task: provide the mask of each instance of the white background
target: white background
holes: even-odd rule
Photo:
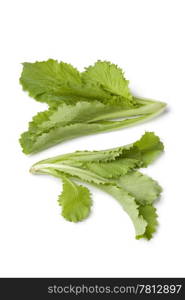
[[[185,94],[184,90],[185,74],[185,47],[184,43],[185,15],[185,1],[177,0],[90,0],[47,0],[13,1],[7,0],[1,2],[0,15],[1,29],[0,64],[1,86],[0,90],[1,104],[0,127],[1,131],[0,164],[1,183],[0,192],[0,276],[20,276],[99,277],[185,276],[185,262],[184,258],[185,248],[185,177],[184,173],[185,151]],[[119,131],[80,138],[64,143],[36,155],[26,156],[22,153],[18,140],[20,133],[27,129],[27,123],[36,112],[46,109],[46,105],[36,102],[23,92],[18,81],[22,67],[21,62],[27,61],[44,60],[52,58],[71,63],[81,70],[98,59],[109,60],[117,64],[124,69],[126,76],[130,81],[130,88],[134,94],[168,102],[168,111],[156,119],[142,125]],[[165,144],[165,153],[151,166],[144,171],[158,180],[165,190],[157,205],[160,225],[152,241],[135,240],[133,226],[128,216],[114,199],[100,191],[92,189],[94,204],[92,214],[86,221],[76,224],[68,222],[60,216],[60,208],[57,203],[57,197],[61,190],[61,184],[59,180],[46,176],[33,176],[28,171],[31,165],[40,159],[77,150],[93,150],[114,147],[132,142],[139,138],[147,130],[155,131]]]

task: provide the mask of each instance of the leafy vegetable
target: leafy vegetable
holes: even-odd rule
[[[109,62],[101,61],[97,61],[94,66],[91,66],[87,68],[86,67],[86,71],[82,73],[82,79],[86,82],[90,83],[94,83],[103,87],[104,90],[112,94],[118,95],[122,96],[131,101],[132,100],[132,96],[129,90],[128,85],[129,81],[127,81],[124,77],[122,70],[115,65]]]
[[[158,226],[157,218],[156,207],[155,209],[152,205],[148,205],[142,206],[142,204],[139,208],[139,213],[147,222],[147,224],[145,232],[143,235],[138,235],[137,237],[138,239],[143,238],[151,239],[156,230],[157,224]]]
[[[157,217],[156,210],[153,206],[154,201],[159,197],[162,190],[158,183],[154,180],[146,175],[141,174],[137,169],[146,167],[156,159],[158,155],[162,152],[164,148],[162,143],[158,137],[152,132],[146,132],[137,142],[124,146],[106,150],[98,151],[78,151],[74,153],[66,154],[43,160],[33,165],[30,171],[36,174],[49,174],[61,178],[63,182],[63,191],[59,198],[59,203],[62,207],[62,214],[67,220],[76,222],[84,219],[89,215],[91,204],[90,194],[87,188],[77,184],[78,181],[89,183],[99,188],[113,196],[121,205],[130,217],[134,225],[137,238],[144,238],[151,239],[157,225]]]
[[[94,66],[87,67],[85,71],[81,73],[69,64],[50,59],[48,61],[31,63],[24,63],[22,74],[20,80],[24,90],[28,91],[30,95],[38,101],[44,102],[49,105],[49,110],[38,113],[29,124],[28,131],[21,135],[20,142],[24,153],[28,154],[38,152],[58,143],[80,136],[124,128],[130,126],[143,122],[152,118],[161,113],[165,109],[166,104],[161,102],[133,97],[128,86],[128,82],[125,78],[122,70],[115,65],[105,61],[97,61]]]
[[[66,177],[63,177],[63,191],[59,198],[58,202],[62,207],[62,214],[67,220],[71,221],[76,222],[80,221],[84,219],[89,215],[92,202],[91,201],[90,194],[89,190],[85,187],[77,184]]]

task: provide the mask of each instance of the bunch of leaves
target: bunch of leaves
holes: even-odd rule
[[[81,221],[89,216],[92,204],[91,195],[88,188],[79,184],[78,182],[85,182],[97,187],[113,196],[121,205],[130,217],[135,228],[136,238],[142,238],[151,239],[157,225],[157,214],[153,203],[159,196],[162,190],[158,183],[154,180],[138,171],[139,168],[144,168],[154,161],[163,150],[163,144],[155,134],[151,132],[146,132],[139,140],[132,144],[107,150],[99,151],[78,151],[74,153],[66,154],[41,161],[33,165],[30,171],[35,174],[49,174],[60,178],[63,182],[63,190],[58,201],[62,208],[62,214],[66,220],[76,222]]]
[[[81,73],[71,65],[63,62],[59,62],[55,60],[49,59],[48,61],[29,63],[24,63],[20,81],[24,90],[29,92],[30,96],[41,102],[47,103],[49,107],[48,110],[38,113],[29,124],[28,130],[21,135],[20,142],[24,153],[28,154],[38,152],[58,143],[80,136],[86,135],[118,129],[134,125],[145,121],[154,117],[162,112],[165,108],[166,104],[161,102],[133,97],[128,86],[129,82],[125,79],[124,74],[121,69],[114,64],[104,61],[97,61],[94,65],[87,68]]]

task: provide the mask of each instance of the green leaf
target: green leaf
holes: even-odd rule
[[[82,79],[86,82],[94,83],[98,84],[111,94],[123,96],[123,97],[132,101],[132,96],[128,87],[128,85],[129,81],[126,80],[122,71],[118,66],[109,62],[105,61],[97,61],[94,65],[87,68],[86,67],[86,71],[82,73]]]
[[[58,203],[62,206],[62,216],[69,221],[76,222],[82,221],[83,220],[89,216],[92,203],[89,190],[85,187],[80,185],[78,185],[68,178],[66,177],[62,177],[63,183],[63,189],[62,193],[59,197]]]
[[[141,123],[150,119],[161,113],[165,108],[166,104],[155,101],[133,97],[130,92],[128,86],[128,82],[124,77],[123,72],[116,65],[103,61],[99,61],[82,73],[69,64],[51,59],[46,61],[31,63],[24,63],[20,81],[24,90],[28,91],[30,96],[39,101],[48,103],[50,107],[48,111],[42,112],[35,116],[29,124],[29,128],[27,132],[23,133],[20,140],[23,150],[23,152],[27,154],[40,151],[59,143],[79,136],[114,130],[131,126]]]
[[[129,111],[121,108],[120,106],[106,105],[96,101],[91,103],[87,102],[80,102],[73,105],[67,105],[64,103],[56,107],[40,113],[33,118],[32,122],[30,122],[28,131],[21,135],[20,142],[24,153],[28,154],[41,151],[58,143],[81,136],[101,132],[113,130],[130,126],[143,121],[150,117],[150,114],[133,118],[125,118],[121,121],[106,121],[106,119],[117,116],[118,117],[128,115]],[[142,149],[143,154],[141,155],[145,156],[146,149]],[[157,143],[154,137],[154,142],[152,142],[153,147],[157,146],[153,143]],[[152,156],[158,155],[155,150]],[[146,160],[150,159],[152,159],[149,156]],[[150,143],[150,135],[148,139]],[[138,109],[140,114],[141,109]],[[161,151],[160,146],[158,150]],[[140,147],[142,148],[142,142]],[[135,145],[139,148],[139,146]]]
[[[145,134],[139,140],[132,144],[128,145],[125,147],[123,149],[122,157],[136,159],[136,160],[140,160],[142,163],[142,167],[146,167],[156,159],[164,150],[164,146],[162,142],[160,140],[158,136],[157,136],[152,132],[145,132]]]
[[[147,222],[147,226],[144,234],[140,235],[140,234],[136,237],[137,239],[144,238],[148,239],[149,240],[153,237],[153,233],[155,233],[156,229],[156,228],[158,224],[157,218],[158,216],[156,212],[156,207],[155,209],[152,205],[148,205],[142,206],[143,205],[139,206],[139,212],[140,216],[142,216]]]
[[[98,175],[103,176],[107,178],[112,178],[126,174],[129,170],[143,166],[145,162],[145,156],[150,156],[150,151],[154,152],[155,149],[154,144],[156,145],[157,151],[155,158],[161,153],[163,148],[161,143],[159,139],[154,133],[150,132],[146,132],[141,138],[138,142],[138,144],[134,143],[128,145],[110,149],[106,150],[96,151],[79,151],[72,153],[70,153],[43,160],[35,165],[39,164],[40,166],[44,164],[67,164],[71,166],[79,166],[87,170],[92,171]],[[152,147],[146,147],[144,154],[139,147],[139,141],[144,141],[145,137],[146,136],[151,138],[151,146],[157,139],[158,143],[154,143]],[[160,153],[158,150],[160,144],[161,148]],[[109,177],[108,172],[110,175]]]
[[[155,156],[160,154],[159,150],[155,155],[151,156],[149,155],[150,151],[154,154],[155,148],[158,150],[161,141],[152,133],[145,133],[145,135],[138,141],[132,144],[107,150],[97,151],[80,151],[73,153],[66,154],[43,160],[33,165],[30,171],[36,174],[49,174],[53,176],[61,178],[76,179],[83,182],[87,182],[103,190],[111,195],[120,202],[123,208],[129,215],[134,225],[137,238],[143,237],[149,239],[155,230],[156,224],[156,215],[155,210],[151,205],[152,202],[158,198],[162,190],[158,183],[149,177],[138,172],[136,169],[146,164],[146,158],[150,157],[147,163],[152,162]],[[65,188],[61,199],[63,199],[63,195],[70,195],[70,189],[72,194],[72,200],[74,193],[74,188],[73,183],[67,182],[66,193],[65,192]],[[151,147],[149,147],[149,139],[151,142]],[[164,148],[162,146],[160,151]],[[146,146],[144,144],[146,140]]]
[[[139,206],[133,197],[122,188],[117,186],[107,185],[99,185],[99,189],[100,188],[111,195],[116,199],[117,199],[123,208],[127,213],[131,219],[133,223],[135,230],[136,236],[140,236],[144,235],[146,230],[147,224],[146,220],[144,219],[142,215],[140,215],[139,208],[138,210]]]
[[[50,59],[46,61],[31,63],[23,63],[23,69],[20,80],[24,90],[29,91],[30,96],[35,97],[35,98],[40,95],[47,94],[52,94],[57,95],[62,87],[66,85],[68,82],[72,82],[74,84],[80,84],[81,82],[80,73],[72,65],[61,62],[59,64],[56,60]]]
[[[136,168],[141,167],[141,162],[135,159],[128,159],[126,158],[116,159],[116,157],[114,161],[104,162],[92,162],[85,165],[86,168],[101,176],[102,176],[105,178],[116,178],[124,175],[128,173],[128,171]]]
[[[99,87],[99,85],[91,83],[86,83],[82,81],[81,74],[71,65],[63,62],[59,62],[50,58],[49,60],[40,62],[30,63],[23,63],[23,69],[20,80],[24,90],[28,91],[30,96],[41,102],[45,102],[51,105],[64,102],[71,102],[71,96],[74,102],[82,100],[81,97],[93,99],[102,99],[106,100],[108,97],[111,98],[110,94]]]
[[[61,177],[64,175],[74,177],[86,182],[98,184],[109,184],[109,182],[107,179],[100,176],[90,171],[80,167],[81,166],[73,166],[69,161],[68,165],[67,163],[46,163],[42,162],[34,164],[31,169],[30,171],[33,173],[42,174],[49,174],[54,176]]]
[[[142,187],[136,185],[136,186],[129,187],[131,186],[125,182],[124,185],[119,186],[103,185],[99,185],[98,187],[113,196],[120,203],[123,208],[127,213],[131,219],[135,228],[136,239],[145,238],[149,240],[152,238],[153,234],[156,230],[157,224],[158,226],[157,217],[156,209],[155,209],[152,204],[142,205],[139,203],[150,203],[152,198],[153,200],[158,197],[157,190],[155,195],[149,190],[150,188],[154,189],[155,188],[157,189],[161,187],[155,187],[156,182],[149,178],[147,179],[146,178],[146,175],[143,175],[147,182],[148,179],[150,179],[151,182]],[[136,172],[138,173],[142,176],[142,173]],[[152,188],[152,180],[154,185]],[[147,201],[143,201],[146,197]],[[135,179],[133,175],[133,181]],[[141,197],[144,196],[141,201]],[[139,190],[142,189],[142,192]]]
[[[39,101],[47,103],[54,108],[64,102],[68,104],[74,104],[83,101],[91,101],[98,100],[106,104],[123,105],[128,108],[137,108],[143,105],[157,103],[156,101],[149,101],[140,99],[132,96],[128,87],[128,82],[124,77],[122,70],[115,65],[104,61],[99,61],[93,66],[86,69],[86,71],[81,73],[71,65],[63,62],[58,62],[57,60],[49,59],[50,60],[40,62],[30,63],[27,62],[23,63],[23,70],[20,78],[20,82],[24,90],[29,92],[29,95]]]
[[[144,205],[153,203],[153,201],[157,199],[162,191],[162,189],[157,182],[150,177],[141,173],[137,171],[133,171],[121,176],[118,180],[118,184],[122,187],[131,195],[135,198],[138,203]]]
[[[83,123],[79,123],[63,126],[64,127],[58,126],[54,127],[47,132],[47,131],[37,135],[37,131],[36,133],[32,132],[29,131],[22,134],[20,139],[20,143],[25,154],[35,153],[41,151],[59,143],[80,136],[87,135],[107,130],[109,130],[113,124],[107,121],[106,123],[104,122],[95,123],[89,124]]]
[[[157,136],[152,133],[154,132],[146,132],[139,141],[135,142],[134,145],[136,147],[140,150],[144,166],[146,166],[154,161],[159,154],[164,150],[164,146],[163,144]]]
[[[115,115],[119,118],[124,112],[120,111],[125,107],[121,106],[105,105],[98,101],[93,101],[93,103],[85,102],[80,102],[73,105],[68,105],[64,103],[54,108],[51,108],[46,111],[38,113],[29,124],[29,130],[40,128],[42,130],[51,128],[54,126],[62,126],[69,125],[77,123],[94,123],[94,121],[104,120],[109,119],[111,115]]]

